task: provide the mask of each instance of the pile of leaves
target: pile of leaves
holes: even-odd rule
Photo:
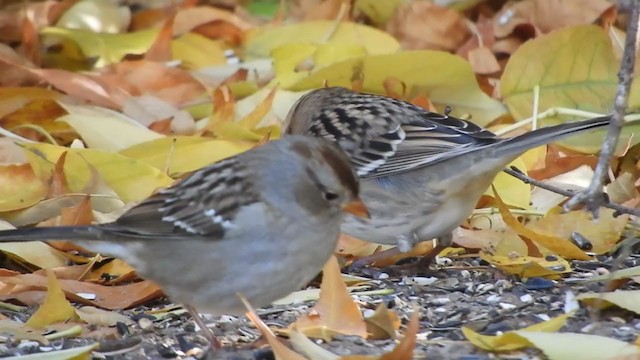
[[[281,125],[293,103],[308,90],[331,85],[403,99],[432,111],[450,110],[452,115],[468,119],[503,136],[513,136],[537,127],[606,114],[612,110],[627,19],[609,1],[501,0],[443,2],[388,0],[276,0],[164,1],[49,0],[36,2],[3,2],[0,11],[0,227],[75,225],[112,221],[127,208],[196,169],[280,137]],[[599,321],[586,310],[623,309],[622,323],[630,329],[640,329],[640,269],[636,265],[637,217],[603,208],[597,221],[586,210],[562,211],[563,196],[533,187],[502,173],[478,203],[473,215],[454,234],[455,246],[445,251],[442,266],[464,280],[470,271],[498,271],[492,277],[470,275],[474,281],[505,281],[516,287],[538,278],[566,298],[552,318],[540,316],[512,327],[489,330],[463,315],[450,330],[453,338],[489,352],[520,352],[535,346],[551,358],[640,357],[640,340],[603,336],[587,326],[558,333],[572,316]],[[142,343],[176,347],[183,335],[169,334],[171,345],[149,338],[149,329],[167,328],[185,312],[170,305],[156,285],[139,277],[128,264],[66,242],[0,243],[4,257],[0,271],[0,309],[1,354],[13,355],[45,351],[58,358],[85,357],[105,351],[104,339],[143,338]],[[340,266],[387,248],[343,235],[336,253],[323,272],[322,291],[311,287],[275,303],[273,311],[282,315],[278,338],[252,311],[253,328],[242,319],[217,319],[216,326],[233,353],[234,344],[264,336],[278,359],[410,359],[437,345],[427,322],[434,314],[453,311],[426,289],[435,282],[425,277],[389,277],[388,272],[375,273],[376,279],[340,275]],[[530,177],[565,189],[580,190],[590,182],[604,134],[603,130],[531,150],[511,163]],[[608,176],[606,191],[611,201],[634,209],[640,200],[640,139],[634,135],[640,125],[630,124],[624,128]],[[432,245],[426,241],[404,255],[376,263],[379,268],[429,252]],[[640,106],[640,80],[634,79],[629,100],[630,111]],[[455,290],[467,299],[484,294],[471,282],[467,290]],[[192,348],[161,353],[157,356],[195,356]],[[326,349],[364,354],[341,357]],[[342,351],[331,344],[353,344]],[[245,324],[229,330],[224,323]],[[485,304],[504,304],[489,297]],[[365,342],[370,352],[354,345]],[[286,336],[295,351],[282,342]]]

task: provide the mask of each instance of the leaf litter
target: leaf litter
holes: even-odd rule
[[[589,0],[580,5],[550,0],[455,2],[447,6],[420,1],[374,0],[332,0],[219,2],[218,7],[192,0],[156,8],[89,0],[75,3],[49,1],[0,7],[0,72],[0,128],[11,140],[0,145],[0,217],[4,228],[28,225],[65,225],[112,221],[125,209],[198,168],[277,138],[289,108],[305,91],[327,85],[338,85],[404,99],[430,110],[446,111],[509,135],[575,118],[574,114],[529,118],[554,106],[569,109],[569,114],[609,112],[614,92],[624,17],[606,0]],[[269,355],[268,342],[277,359],[407,359],[490,358],[494,356],[566,358],[638,358],[640,270],[636,218],[603,209],[597,222],[581,209],[563,215],[558,210],[564,199],[500,174],[479,202],[473,215],[454,235],[455,247],[445,250],[429,273],[417,275],[389,265],[410,263],[433,248],[429,241],[359,271],[343,267],[358,258],[391,249],[344,236],[320,279],[270,307],[254,311],[247,317],[204,317],[227,347],[213,355],[184,310],[169,303],[157,286],[139,277],[127,263],[64,242],[1,244],[0,287],[0,355],[59,359],[116,356],[123,359],[180,358],[254,359]],[[590,177],[603,132],[579,136],[528,152],[512,164],[536,179],[578,190]],[[640,200],[637,124],[624,129],[606,191],[612,200],[634,208]],[[638,105],[638,81],[633,82],[629,104]]]

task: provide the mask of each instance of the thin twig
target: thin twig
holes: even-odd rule
[[[603,186],[610,162],[618,142],[628,101],[628,97],[632,78],[634,71],[638,30],[638,22],[640,19],[640,1],[626,1],[630,15],[628,22],[627,31],[623,56],[618,76],[619,80],[614,106],[607,134],[600,153],[598,163],[594,171],[594,175],[588,188],[574,195],[563,207],[567,211],[575,208],[580,204],[585,204],[587,209],[597,218],[599,207],[604,205],[605,201],[603,194]]]
[[[524,182],[548,191],[568,197],[572,197],[576,194],[574,191],[563,189],[531,178],[524,174],[518,169],[513,166],[504,170],[504,172]],[[640,216],[640,209],[634,209],[610,202],[607,198],[603,196],[603,201],[598,205],[615,210],[614,216],[622,214],[628,214],[636,216]]]

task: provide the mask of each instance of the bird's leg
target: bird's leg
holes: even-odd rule
[[[389,249],[364,257],[354,261],[351,265],[351,269],[361,269],[377,261],[393,256],[400,255],[398,254],[409,252],[417,242],[417,234],[413,233],[409,235],[401,235],[396,238],[397,242],[397,247]]]
[[[432,249],[430,253],[420,258],[420,259],[416,265],[422,269],[428,269],[430,265],[441,252],[446,248],[452,245],[453,241],[452,240],[453,237],[451,232],[448,234],[437,238],[437,245]]]
[[[371,255],[360,258],[354,261],[351,265],[351,269],[358,270],[372,264],[377,261],[393,256],[400,254],[402,252],[396,247],[389,249],[375,253]]]
[[[193,320],[199,328],[205,338],[209,341],[212,348],[217,349],[221,349],[222,345],[217,339],[214,335],[212,331],[208,328],[200,315],[197,311],[193,306],[184,304],[183,306],[191,316]]]

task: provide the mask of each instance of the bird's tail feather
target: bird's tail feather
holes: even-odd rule
[[[101,234],[102,232],[94,226],[63,226],[59,227],[41,227],[23,228],[0,231],[0,242],[19,241],[33,241],[56,240],[100,240]]]
[[[610,116],[604,116],[581,121],[564,123],[558,125],[541,128],[531,132],[510,139],[501,143],[496,147],[494,156],[499,156],[511,153],[517,153],[521,152],[556,141],[576,133],[607,126],[611,120]]]

